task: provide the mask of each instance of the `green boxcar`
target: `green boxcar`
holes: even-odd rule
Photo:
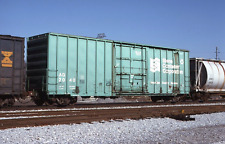
[[[27,59],[27,86],[29,91],[33,91],[48,97],[66,96],[70,96],[74,97],[79,96],[98,96],[111,97],[123,95],[137,95],[160,96],[172,96],[188,94],[190,90],[189,85],[190,74],[189,71],[189,51],[177,49],[167,48],[145,45],[123,42],[85,37],[53,33],[48,33],[28,38]]]

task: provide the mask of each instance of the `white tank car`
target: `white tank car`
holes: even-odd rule
[[[191,89],[193,93],[201,92],[205,93],[214,94],[225,95],[225,61],[217,60],[212,60],[200,58],[191,58],[190,61],[190,70],[191,74],[190,78],[191,84]]]

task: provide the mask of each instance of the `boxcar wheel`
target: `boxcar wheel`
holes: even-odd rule
[[[0,98],[0,107],[4,106],[3,105],[3,102],[4,100]]]
[[[201,98],[201,94],[199,93],[192,93],[191,96],[192,101],[196,101],[200,99]]]
[[[71,101],[70,98],[67,98],[64,97],[60,98],[56,98],[56,103],[57,101],[58,106],[65,106],[69,105]]]
[[[44,101],[40,99],[37,99],[33,100],[36,105],[38,106],[42,106],[44,103]]]
[[[50,99],[46,101],[45,100],[45,105],[50,106],[52,106],[54,103],[54,101]]]
[[[8,105],[10,107],[14,105],[15,101],[15,99],[13,98],[9,99],[8,100],[7,106]]]
[[[71,97],[70,102],[70,104],[75,104],[77,101],[77,97]]]
[[[160,99],[156,96],[152,96],[151,98],[152,102],[156,102]]]

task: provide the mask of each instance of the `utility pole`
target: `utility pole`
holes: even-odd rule
[[[216,53],[215,51],[216,55],[216,60],[220,59],[219,58],[218,55],[220,52],[218,51],[218,47],[216,47]]]

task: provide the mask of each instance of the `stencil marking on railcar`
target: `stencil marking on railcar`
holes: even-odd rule
[[[1,61],[2,65],[2,67],[12,67],[13,62],[11,61],[10,56],[14,55],[13,54],[13,52],[5,51],[1,51],[1,52],[4,56],[3,60]]]

